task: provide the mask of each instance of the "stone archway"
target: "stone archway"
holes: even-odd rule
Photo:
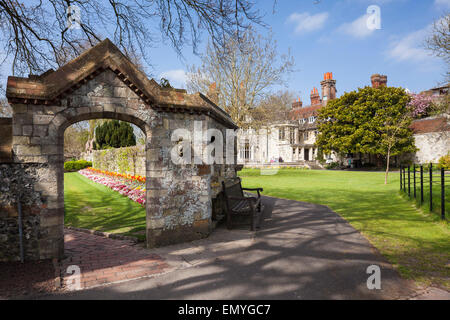
[[[13,161],[9,166],[14,167],[28,179],[26,194],[32,195],[26,201],[24,219],[28,232],[26,255],[28,259],[60,258],[64,249],[63,235],[64,213],[63,166],[63,133],[67,127],[78,121],[102,118],[116,119],[130,122],[141,128],[146,135],[147,217],[147,245],[151,247],[191,240],[207,236],[211,230],[211,218],[214,210],[221,210],[214,202],[220,191],[220,181],[236,177],[235,165],[215,165],[209,166],[201,164],[176,165],[170,161],[170,151],[176,142],[171,142],[171,134],[175,129],[182,128],[193,131],[195,123],[201,122],[203,129],[215,128],[223,132],[225,141],[225,130],[237,128],[228,115],[202,94],[188,95],[185,90],[161,88],[156,82],[146,77],[107,39],[56,71],[49,71],[40,76],[26,78],[8,77],[7,97],[13,109],[12,130],[12,149]],[[16,213],[13,204],[0,201],[0,222],[16,223]],[[17,244],[7,233],[8,242],[0,242],[0,260],[17,259],[17,254],[4,253]],[[7,210],[13,213],[1,214]]]

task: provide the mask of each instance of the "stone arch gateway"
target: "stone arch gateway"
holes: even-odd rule
[[[221,211],[219,196],[221,181],[236,178],[236,166],[232,164],[195,164],[175,165],[170,158],[170,152],[175,143],[171,141],[171,133],[178,128],[194,129],[194,123],[201,123],[203,129],[219,129],[226,138],[225,129],[238,129],[228,115],[202,94],[187,94],[185,90],[161,88],[154,80],[150,80],[129,61],[110,41],[106,39],[56,71],[50,70],[39,76],[31,76],[27,78],[8,77],[7,98],[13,110],[13,116],[10,124],[12,139],[10,156],[0,158],[0,173],[2,188],[0,199],[0,260],[15,260],[19,259],[18,217],[17,202],[22,204],[25,259],[61,258],[64,250],[63,134],[65,129],[73,123],[84,120],[103,118],[123,120],[135,124],[146,133],[146,152],[147,202],[146,206],[147,246],[152,247],[192,240],[207,236],[211,232],[212,218]]]

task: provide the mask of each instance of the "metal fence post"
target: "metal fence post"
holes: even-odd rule
[[[424,201],[423,186],[423,165],[421,165],[420,168],[420,182],[421,188],[420,186],[421,190],[421,200],[420,204],[422,205]]]
[[[441,169],[441,216],[442,220],[445,220],[445,182],[444,184],[445,171],[443,167]]]
[[[406,187],[406,168],[407,167],[403,168],[403,182],[404,190],[405,194],[407,192]]]
[[[416,168],[414,163],[413,168],[413,179],[414,193],[414,197],[416,200]]]
[[[430,163],[429,170],[429,176],[430,192],[430,212],[431,212],[433,208],[432,193],[432,163]]]
[[[403,188],[402,183],[402,167],[400,167],[400,190],[404,189]]]
[[[410,166],[408,166],[408,196],[409,198],[411,194],[410,189],[410,185],[411,187],[410,182]]]

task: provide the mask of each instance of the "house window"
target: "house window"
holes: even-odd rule
[[[311,116],[310,118],[309,116],[309,123],[314,123],[316,119],[316,117],[315,116]]]
[[[248,141],[246,141],[243,146],[244,147],[240,149],[240,158],[246,160],[250,160],[251,152],[250,145]]]
[[[285,138],[285,129],[284,127],[280,127],[279,130],[279,140],[284,140]]]
[[[295,128],[291,127],[290,130],[290,144],[295,144]]]

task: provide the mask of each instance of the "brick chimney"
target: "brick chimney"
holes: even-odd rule
[[[325,105],[327,102],[336,98],[336,91],[337,93],[336,86],[336,80],[333,79],[333,74],[330,72],[328,72],[324,74],[324,79],[321,83],[322,91],[322,100]]]
[[[371,76],[371,80],[372,86],[373,88],[386,87],[387,85],[387,76],[385,75],[375,74]]]
[[[320,96],[318,92],[318,89],[314,87],[311,91],[310,100],[311,98],[311,105],[317,105],[321,103]]]
[[[214,82],[210,84],[209,89],[207,95],[211,101],[215,103],[216,104],[218,104],[218,94],[216,86],[216,82]]]
[[[302,102],[300,98],[298,98],[298,100],[293,102],[292,105],[292,109],[294,109],[301,108],[302,106]]]

